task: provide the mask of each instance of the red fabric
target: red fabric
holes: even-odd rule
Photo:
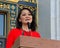
[[[9,33],[7,37],[6,44],[6,48],[12,48],[12,46],[14,43],[14,42],[17,38],[18,37],[22,35],[22,32],[24,32],[24,36],[27,36],[38,37],[40,38],[40,34],[38,32],[34,31],[27,32],[20,29],[14,28],[16,29],[12,29]]]

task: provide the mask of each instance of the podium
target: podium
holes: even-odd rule
[[[50,40],[47,39],[39,38],[28,36],[22,36],[18,37],[12,47],[13,48],[60,48],[60,41],[52,40],[48,39]]]

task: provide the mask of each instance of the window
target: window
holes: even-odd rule
[[[5,36],[6,30],[6,14],[4,13],[0,13],[0,36]]]
[[[60,0],[51,0],[51,39],[53,39],[60,40]]]
[[[2,14],[0,14],[0,35],[3,35],[4,29],[4,15]]]

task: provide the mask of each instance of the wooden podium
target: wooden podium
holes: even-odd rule
[[[22,36],[18,37],[14,44],[12,48],[60,48],[60,41],[52,40],[43,39],[34,37],[26,36]]]

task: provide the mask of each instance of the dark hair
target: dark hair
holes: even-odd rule
[[[33,31],[35,31],[37,26],[36,22],[36,18],[33,14],[33,13],[30,9],[26,8],[22,8],[24,9],[20,9],[18,13],[18,15],[16,21],[16,28],[20,28],[18,29],[22,28],[22,22],[19,22],[19,19],[21,14],[23,10],[27,10],[31,13],[32,17],[31,29]]]

